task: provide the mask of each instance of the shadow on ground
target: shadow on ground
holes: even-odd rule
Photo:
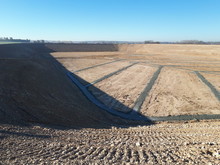
[[[1,133],[0,140],[2,137],[2,139],[8,136],[21,136],[33,138],[40,138],[44,139],[47,138],[51,138],[51,136],[47,135],[35,134],[33,133],[19,132],[4,130],[0,130],[0,135]]]

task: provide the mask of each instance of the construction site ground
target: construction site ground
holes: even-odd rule
[[[11,45],[0,45],[0,160],[0,164],[213,164],[220,164],[220,57],[220,45],[177,45],[123,44],[119,45],[97,44],[13,44]],[[138,115],[147,120],[128,120],[127,116]],[[98,105],[101,105],[118,113],[110,113]],[[78,80],[79,84],[74,83],[69,76],[70,72],[74,78]],[[94,102],[88,99],[88,93],[95,98]]]

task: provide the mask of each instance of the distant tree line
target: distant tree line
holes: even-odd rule
[[[160,42],[159,41],[147,40],[149,41],[144,41],[144,44],[160,44]]]
[[[177,42],[161,42],[150,40],[148,41],[144,41],[144,44],[195,44],[199,45],[197,44],[202,45],[220,45],[220,42],[208,42],[197,40],[185,40]]]
[[[184,40],[176,43],[179,44],[208,44],[208,43],[203,41],[197,40]]]
[[[23,42],[28,43],[31,41],[28,39],[14,39],[11,37],[0,37],[0,41],[3,42]]]
[[[45,40],[36,40],[34,41],[32,42],[34,43],[45,43]]]

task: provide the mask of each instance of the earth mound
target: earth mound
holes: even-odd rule
[[[17,44],[15,45],[0,45],[0,121],[3,123],[18,123],[33,122],[50,124],[87,127],[98,126],[102,126],[111,125],[108,123],[126,123],[126,121],[120,120],[116,117],[111,115],[95,106],[93,103],[89,102],[81,92],[62,71],[62,70],[54,64],[54,58],[48,53],[63,49],[63,51],[66,47],[59,46],[52,44],[53,45],[35,44]],[[87,50],[94,50],[97,48],[92,46],[91,48],[86,47]],[[109,45],[111,50],[114,46]],[[74,45],[71,51],[76,48]]]

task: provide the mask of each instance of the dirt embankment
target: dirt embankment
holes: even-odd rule
[[[103,123],[117,123],[119,119],[110,115],[96,107],[95,105],[88,101],[80,91],[66,76],[58,67],[54,65],[54,59],[48,52],[54,51],[53,50],[44,45],[38,44],[21,44],[17,45],[0,45],[0,121],[4,123],[19,122],[36,122],[54,124],[60,125],[77,126],[89,127],[94,126],[99,126],[106,125]]]
[[[114,51],[118,51],[118,45],[114,44],[46,44],[46,47],[54,51],[59,52],[105,52],[105,51],[109,52]]]
[[[87,126],[100,125],[100,123],[119,123],[114,121],[127,122],[113,116],[96,107],[93,103],[89,102],[76,86],[69,80],[60,68],[54,65],[54,61],[58,61],[64,65],[63,69],[67,68],[71,71],[86,67],[120,59],[134,60],[142,60],[150,62],[155,61],[159,64],[173,63],[177,61],[179,66],[189,62],[193,64],[198,61],[205,63],[211,62],[212,66],[214,61],[218,67],[220,45],[161,45],[139,44],[121,44],[117,45],[111,44],[16,44],[12,45],[0,45],[0,121],[8,122],[17,121],[32,121],[36,122],[68,125],[77,126]],[[208,104],[203,104],[208,100],[199,98],[196,102],[195,106],[191,106],[191,98],[194,98],[190,92],[181,92],[183,87],[187,91],[191,91],[186,84],[191,84],[196,93],[200,92],[202,97],[206,99],[206,92],[197,91],[197,85],[184,79],[191,80],[191,76],[185,73],[181,73],[181,83],[171,82],[176,89],[182,88],[178,92],[171,90],[173,95],[168,99],[166,92],[164,96],[160,95],[158,97],[166,103],[157,102],[156,95],[152,94],[152,98],[154,95],[156,100],[145,106],[149,113],[149,108],[156,109],[154,117],[163,112],[164,106],[168,102],[174,102],[176,108],[168,107],[166,112],[170,111],[171,115],[178,115],[174,112],[174,108],[178,110],[189,105],[190,110],[196,108],[205,110],[205,108],[200,108],[201,105],[207,106]],[[109,70],[116,69],[116,64],[103,65],[99,68],[94,68],[89,71],[84,71],[77,73],[87,81],[90,81],[86,77],[98,74],[105,71],[107,66],[112,66]],[[155,88],[154,92],[160,94],[168,85],[163,86],[166,81],[162,81],[160,86],[164,89]],[[219,112],[218,103],[214,102],[211,109],[213,114]],[[175,81],[180,79],[174,75],[179,75],[180,71],[175,71],[170,74],[167,77],[172,77]],[[121,91],[116,87],[118,93],[111,92],[108,94],[118,96],[114,98],[120,101]],[[216,77],[212,78],[206,77],[218,88],[218,82]],[[88,57],[84,59],[74,59],[71,57],[82,57]],[[180,100],[175,98],[183,94],[185,95]],[[89,59],[92,61],[82,62]],[[105,52],[104,57],[102,52]],[[97,61],[95,61],[93,55]]]

